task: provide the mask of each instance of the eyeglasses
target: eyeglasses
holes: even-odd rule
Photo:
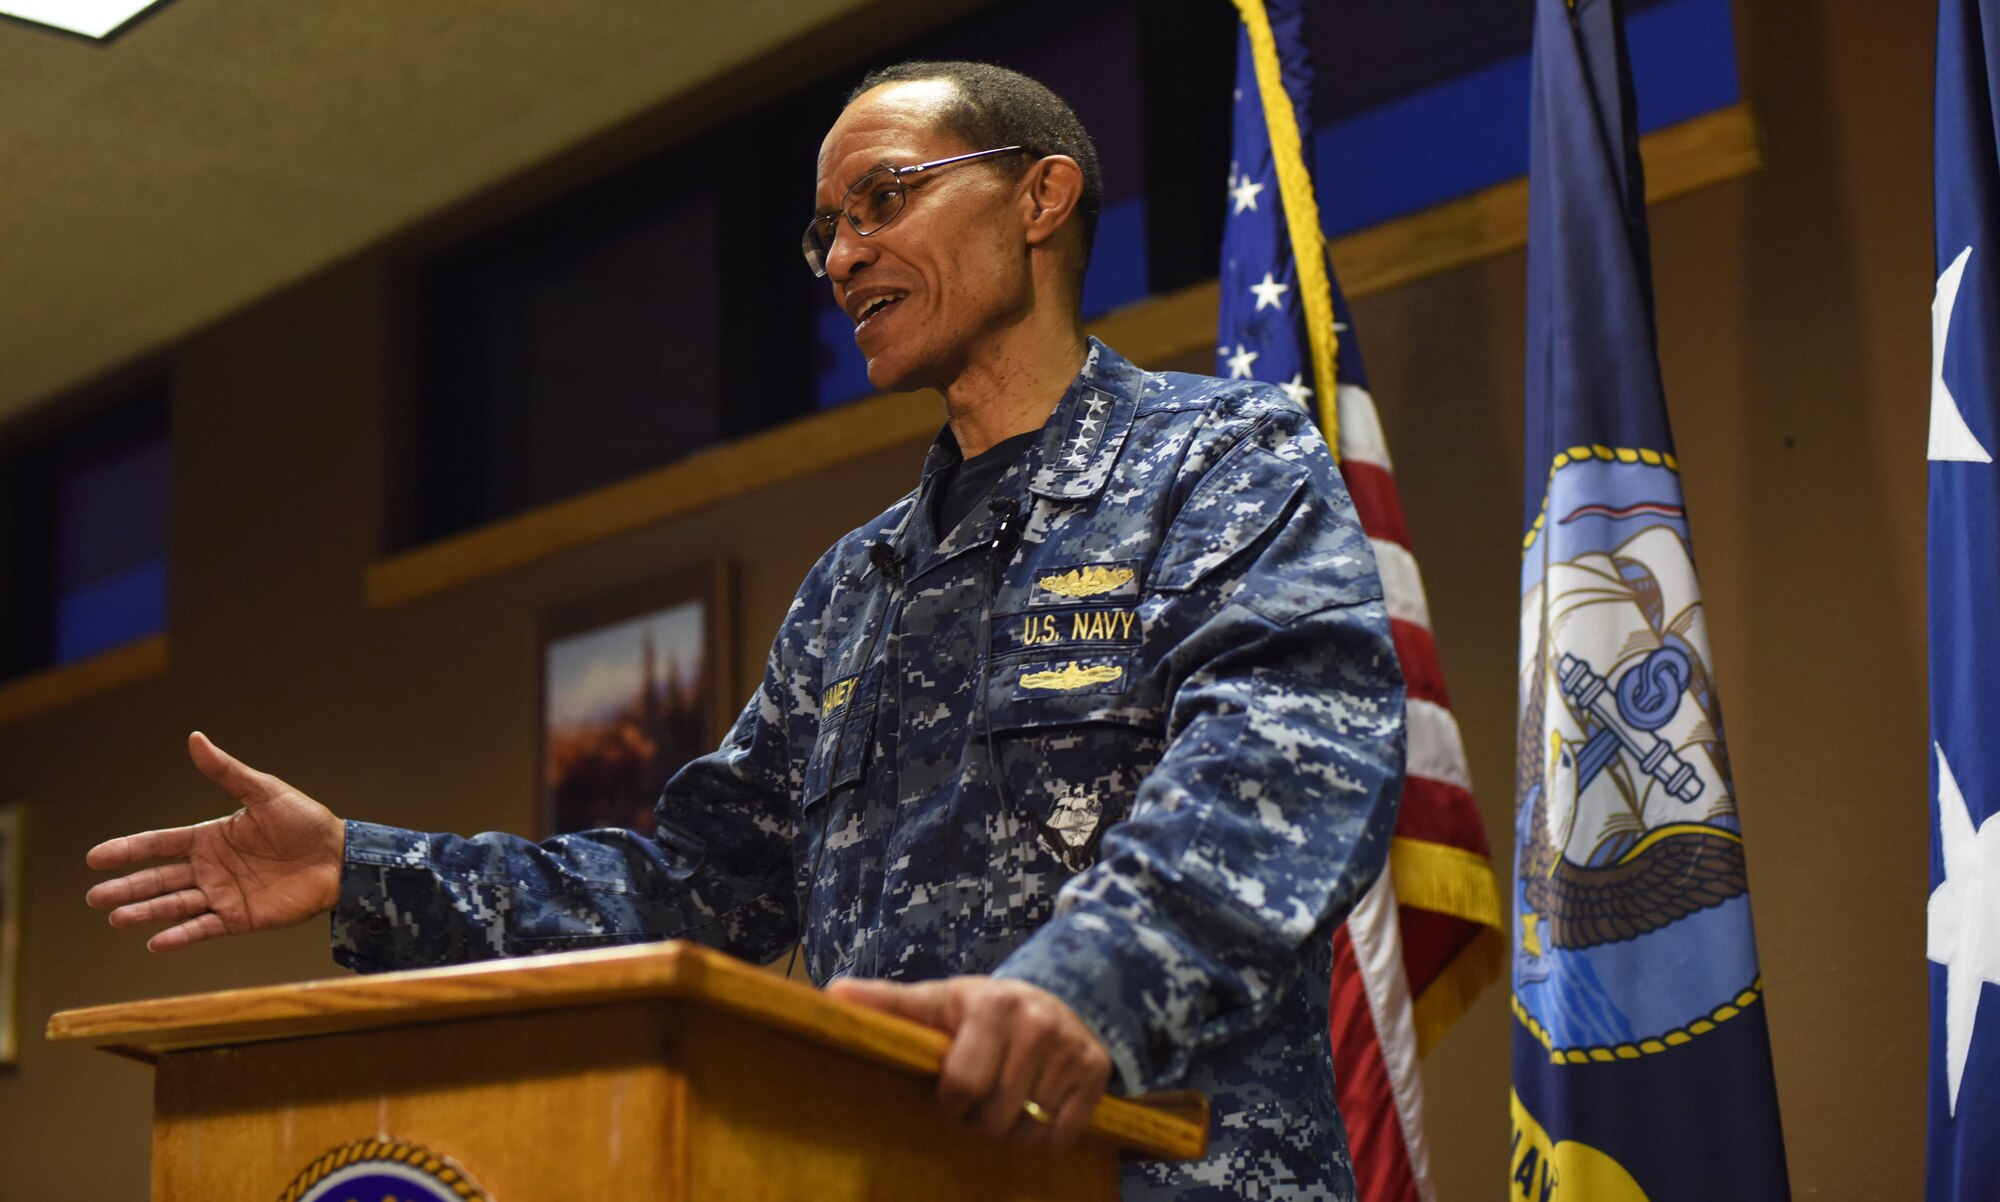
[[[844,217],[860,237],[874,234],[891,221],[905,205],[907,189],[920,181],[919,175],[943,167],[1025,150],[1023,146],[1015,145],[949,157],[905,167],[880,167],[862,176],[845,193],[839,211],[817,215],[808,225],[800,243],[806,261],[816,278],[827,275],[826,262],[836,235],[838,219]]]

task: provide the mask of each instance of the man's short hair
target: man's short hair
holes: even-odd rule
[[[955,98],[947,102],[938,119],[942,128],[977,150],[1020,144],[1037,157],[1059,154],[1075,159],[1083,175],[1083,191],[1075,210],[1081,221],[1083,263],[1078,266],[1078,279],[1089,258],[1103,202],[1103,179],[1097,153],[1089,134],[1069,106],[1049,88],[1028,76],[993,64],[963,61],[910,61],[870,71],[847,97],[849,105],[863,93],[884,84],[940,80],[955,84]]]

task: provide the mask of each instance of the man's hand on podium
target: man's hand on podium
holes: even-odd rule
[[[173,924],[151,937],[146,946],[155,952],[175,950],[209,938],[291,926],[333,909],[338,897],[345,836],[345,824],[329,810],[276,777],[248,768],[197,732],[189,738],[190,754],[198,768],[242,805],[234,814],[191,826],[135,834],[102,842],[87,853],[87,865],[98,870],[123,870],[152,859],[168,862],[94,885],[85,898],[92,907],[111,910],[109,921],[118,928]]]
[[[1068,1146],[1081,1135],[1107,1086],[1113,1063],[1101,1043],[1079,1016],[1056,995],[1024,982],[974,975],[910,984],[864,979],[841,979],[828,986],[829,996],[902,1017],[944,1031],[953,1037],[938,1080],[937,1098],[945,1112],[997,1138],[1009,1136],[1023,1143]]]

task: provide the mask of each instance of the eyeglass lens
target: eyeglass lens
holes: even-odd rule
[[[902,206],[905,196],[905,186],[895,171],[880,169],[865,176],[850,188],[844,199],[843,209],[860,234],[872,234],[893,218]]]
[[[908,184],[905,178],[937,168],[1023,151],[1024,146],[1013,145],[958,155],[902,168],[880,167],[862,176],[844,194],[840,213],[821,215],[809,223],[802,239],[804,257],[815,276],[825,277],[826,262],[843,216],[863,237],[877,232],[898,214],[905,203]]]
[[[816,275],[824,275],[826,260],[843,214],[861,235],[872,234],[888,223],[901,209],[905,196],[905,186],[893,169],[881,168],[867,174],[855,182],[844,196],[841,213],[823,215],[809,224],[802,245],[809,265]]]

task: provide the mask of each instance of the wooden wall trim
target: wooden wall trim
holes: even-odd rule
[[[657,470],[377,562],[366,570],[366,599],[377,609],[395,606],[891,448],[926,439],[943,424],[937,401],[927,393],[871,397],[701,452]],[[1343,288],[1351,298],[1363,297],[1524,246],[1527,233],[1527,181],[1518,179],[1333,240],[1329,248]],[[1749,105],[1738,104],[1656,132],[1642,139],[1649,202],[1658,202],[1759,169],[1764,162],[1758,127]],[[1194,353],[1213,341],[1218,309],[1218,285],[1212,280],[1171,294],[1147,298],[1092,322],[1091,332],[1139,363],[1157,363]],[[0,721],[5,721],[4,690],[0,690]]]
[[[1485,258],[1519,249],[1527,244],[1528,180],[1520,178],[1333,241],[1329,249],[1349,297],[1367,296]],[[1718,182],[1746,175],[1764,166],[1758,125],[1749,106],[1740,103],[1655,132],[1641,139],[1649,203],[1657,203]]]
[[[0,683],[0,724],[6,724],[64,706],[87,697],[164,674],[169,666],[169,646],[167,636],[157,635],[109,650],[86,660],[49,669]]]
[[[366,594],[371,606],[387,608],[747,494],[866,455],[933,435],[942,423],[937,401],[924,393],[873,397],[698,452],[668,466],[378,562],[366,569]]]

